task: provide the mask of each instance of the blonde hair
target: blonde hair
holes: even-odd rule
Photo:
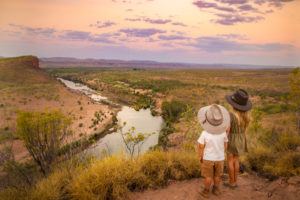
[[[233,113],[236,117],[239,125],[241,127],[245,130],[246,130],[250,122],[250,118],[249,111],[244,112],[233,108]]]

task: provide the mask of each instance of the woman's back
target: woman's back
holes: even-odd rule
[[[235,155],[240,155],[247,151],[246,138],[245,131],[245,126],[241,125],[238,118],[232,113],[230,113],[231,123],[230,127],[230,131],[228,137],[229,142],[228,143],[228,152]]]

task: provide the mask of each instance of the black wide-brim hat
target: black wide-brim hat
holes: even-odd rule
[[[244,112],[248,111],[252,108],[252,104],[249,98],[249,96],[247,92],[244,90],[240,89],[235,92],[235,93],[231,95],[227,95],[226,98],[227,102],[231,105],[236,109],[240,111],[244,111]]]

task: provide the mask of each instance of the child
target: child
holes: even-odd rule
[[[228,140],[226,132],[229,127],[230,123],[230,116],[228,112],[224,107],[219,105],[213,104],[214,105],[207,106],[200,109],[198,113],[198,117],[200,124],[204,130],[198,140],[198,149],[201,166],[201,175],[205,178],[204,183],[204,190],[199,194],[204,197],[209,197],[210,189],[211,185],[213,185],[212,193],[219,196],[221,192],[219,188],[223,171],[225,156],[225,152],[227,145]]]

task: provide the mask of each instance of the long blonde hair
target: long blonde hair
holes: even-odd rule
[[[242,111],[236,110],[238,109],[233,108],[233,114],[236,116],[239,126],[245,130],[246,130],[250,122],[250,118],[249,111],[244,112]]]

